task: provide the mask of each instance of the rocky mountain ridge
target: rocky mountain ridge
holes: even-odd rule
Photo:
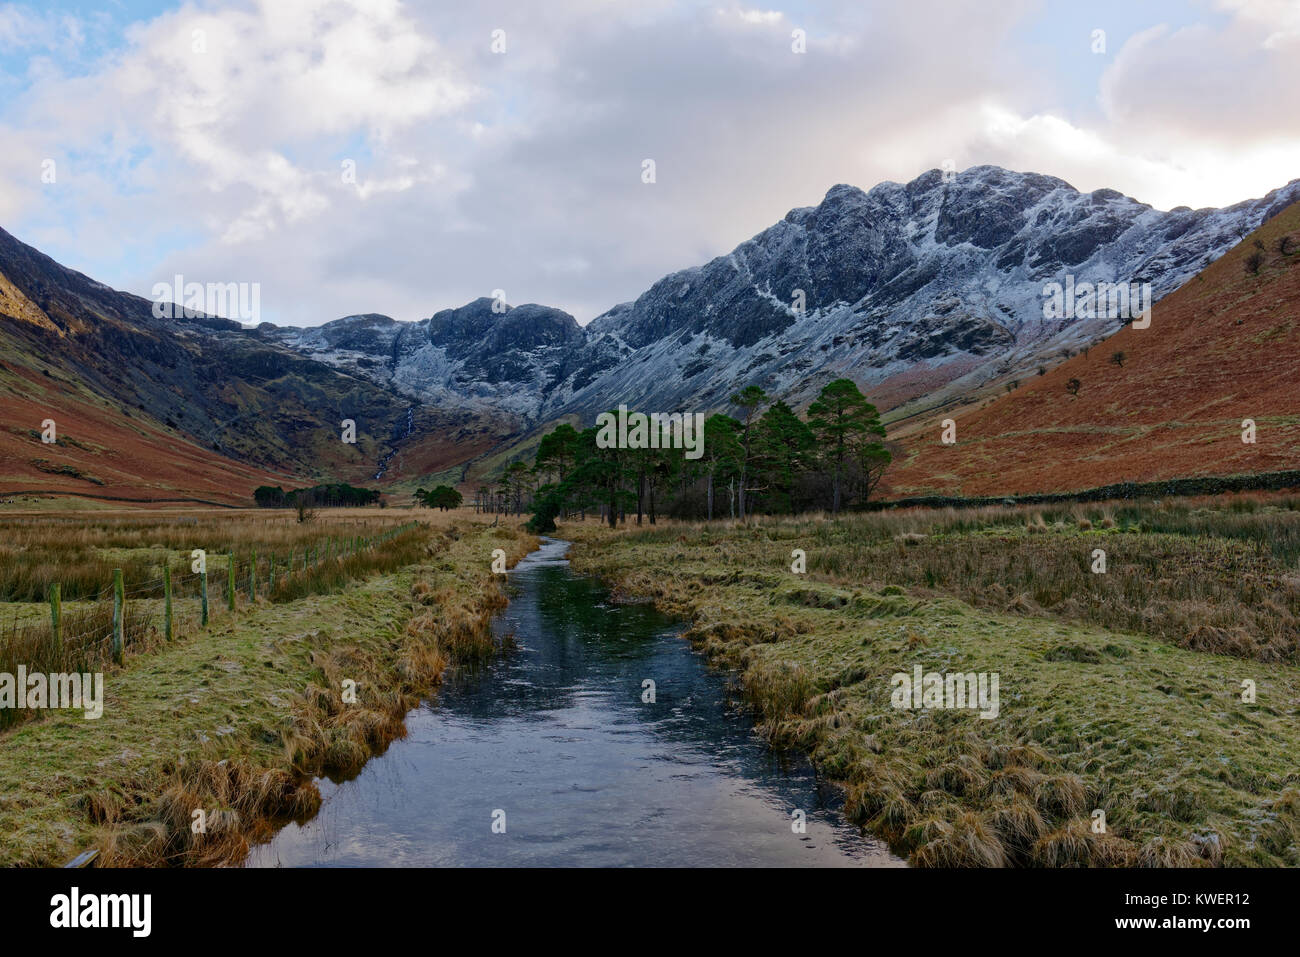
[[[905,184],[885,182],[866,192],[848,185],[833,186],[819,205],[792,210],[778,223],[711,262],[665,276],[634,301],[615,306],[583,328],[562,310],[531,304],[511,308],[484,298],[413,323],[372,315],[346,317],[313,329],[261,326],[260,333],[291,350],[372,379],[418,401],[510,413],[531,424],[574,413],[587,417],[620,403],[662,411],[721,408],[737,385],[754,383],[801,404],[827,380],[844,375],[855,379],[885,408],[937,392],[958,391],[1033,367],[1045,357],[1097,339],[1125,325],[1115,318],[1043,319],[1044,285],[1073,276],[1077,281],[1148,284],[1155,300],[1177,288],[1270,217],[1300,198],[1300,179],[1261,198],[1218,209],[1160,211],[1107,188],[1084,194],[1055,177],[982,166],[948,179],[934,169]]]

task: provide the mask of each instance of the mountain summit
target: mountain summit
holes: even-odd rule
[[[315,329],[282,329],[271,332],[284,346],[371,377],[416,399],[508,412],[538,423],[570,412],[587,416],[620,403],[663,410],[719,408],[739,384],[758,384],[799,404],[830,379],[846,375],[863,384],[884,408],[934,393],[957,393],[1117,330],[1123,320],[1096,318],[1045,320],[1043,286],[1052,282],[1148,283],[1155,299],[1178,287],[1300,196],[1300,181],[1226,209],[1160,211],[1108,188],[1085,194],[1051,176],[979,165],[950,178],[934,169],[905,184],[884,182],[865,192],[850,185],[833,185],[819,205],[792,210],[780,221],[722,257],[664,277],[631,303],[619,304],[581,329],[565,312],[531,304],[495,314],[486,298],[415,323],[375,327],[371,317],[352,317]],[[353,336],[349,329],[372,328],[373,335]]]
[[[251,466],[257,474],[336,475],[352,480],[402,480],[451,470],[563,415],[591,421],[596,413],[620,405],[661,412],[721,410],[737,387],[756,384],[799,408],[832,378],[851,377],[883,410],[914,403],[899,415],[965,400],[991,381],[1010,378],[1117,331],[1127,320],[1044,316],[1044,288],[1055,282],[1147,284],[1156,299],[1178,288],[1271,217],[1300,199],[1300,179],[1262,198],[1219,209],[1159,211],[1110,189],[1081,193],[1059,178],[984,166],[947,178],[935,169],[906,184],[884,182],[867,191],[836,184],[815,207],[799,208],[723,257],[664,277],[633,301],[617,305],[583,328],[562,309],[483,298],[412,323],[377,314],[353,315],[310,328],[257,326],[200,314],[158,319],[148,300],[114,291],[0,232],[0,383],[22,407],[7,440],[18,463],[11,488],[39,488],[53,468],[68,487],[143,484],[142,471],[78,438],[76,462],[53,463],[30,431],[47,415],[87,433],[139,422],[119,443]],[[236,494],[215,464],[200,475],[186,468],[167,489],[172,495]],[[342,444],[338,429],[345,418],[358,421],[358,444]],[[1150,334],[1159,335],[1162,314],[1157,304]]]

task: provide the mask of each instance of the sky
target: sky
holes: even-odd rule
[[[148,296],[157,282],[257,283],[262,321],[311,326],[359,312],[415,320],[485,295],[563,308],[584,324],[667,274],[725,254],[796,207],[816,205],[832,185],[908,181],[930,169],[989,164],[1056,175],[1082,190],[1112,187],[1158,208],[1220,206],[1259,196],[1300,176],[1300,0],[1002,0],[756,1],[624,0],[241,0],[6,3],[0,0],[0,226],[59,261],[114,287]]]

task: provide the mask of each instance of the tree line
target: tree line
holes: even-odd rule
[[[372,505],[380,502],[381,492],[377,490],[354,487],[346,483],[333,483],[286,491],[278,486],[260,486],[254,490],[255,503],[260,507],[351,507]]]
[[[530,528],[541,533],[554,530],[556,517],[596,515],[613,527],[633,514],[638,525],[646,518],[653,525],[660,514],[689,519],[742,518],[755,514],[787,514],[821,508],[835,513],[866,504],[892,459],[878,412],[850,379],[836,379],[825,386],[802,419],[784,400],[775,399],[756,386],[748,386],[729,397],[737,416],[715,414],[705,419],[703,449],[698,458],[689,458],[665,439],[658,448],[601,447],[596,426],[582,431],[563,423],[542,438],[531,470],[523,461],[509,464],[495,486],[480,486],[475,509],[521,513],[531,509]]]

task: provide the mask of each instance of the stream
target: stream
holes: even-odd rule
[[[493,624],[499,634],[514,633],[517,649],[485,665],[448,670],[438,694],[407,715],[408,735],[368,762],[356,778],[339,784],[320,779],[323,807],[309,822],[287,825],[268,843],[252,849],[248,866],[903,866],[885,846],[842,819],[834,789],[821,785],[805,757],[771,752],[754,730],[752,715],[732,699],[726,674],[711,668],[680,634],[681,626],[646,604],[613,604],[603,584],[572,572],[565,557],[569,543],[548,539],[509,573],[511,602]],[[796,809],[807,817],[804,834],[791,829]],[[654,681],[654,702],[643,701],[646,679]]]

